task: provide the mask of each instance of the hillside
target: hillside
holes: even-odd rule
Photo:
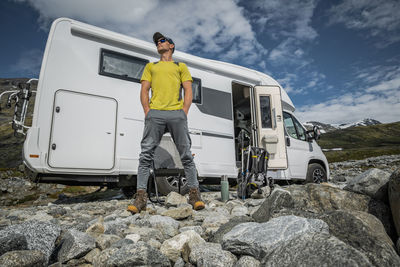
[[[323,134],[318,142],[323,149],[342,148],[342,151],[329,151],[325,153],[329,161],[331,162],[354,159],[360,159],[373,156],[396,154],[400,154],[400,122],[396,122],[394,123],[353,127],[334,131]]]

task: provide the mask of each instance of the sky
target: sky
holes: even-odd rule
[[[400,121],[400,0],[202,0],[67,0],[0,0],[0,78],[38,77],[50,26],[56,18],[67,17],[130,36],[151,42],[153,33],[159,31],[173,39],[177,49],[194,55],[233,63],[263,72],[276,79],[288,93],[296,107],[296,115],[302,122],[313,121],[335,124],[354,122],[366,118],[372,118],[385,123]]]

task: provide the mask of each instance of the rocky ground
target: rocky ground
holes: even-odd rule
[[[187,203],[186,197],[175,193],[163,198],[165,204],[148,203],[148,209],[140,214],[132,215],[125,210],[130,200],[125,199],[120,191],[92,188],[79,192],[73,192],[67,187],[58,185],[35,185],[11,171],[0,173],[1,202],[0,215],[0,266],[220,266],[291,266],[295,265],[312,266],[320,265],[331,266],[400,266],[398,233],[400,224],[400,208],[397,213],[392,210],[400,205],[400,155],[378,157],[360,161],[344,162],[331,164],[331,182],[324,184],[318,184],[276,186],[265,190],[265,198],[238,200],[233,188],[228,202],[220,202],[220,192],[202,192],[207,207],[200,211],[193,211]]]

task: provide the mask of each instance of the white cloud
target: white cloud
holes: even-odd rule
[[[18,73],[26,77],[31,78],[33,77],[38,78],[42,60],[43,54],[42,50],[34,49],[32,50],[27,50],[22,52],[17,60],[15,64],[10,67],[11,71]]]
[[[330,17],[330,24],[340,23],[345,25],[347,28],[359,30],[366,30],[369,37],[380,37],[377,43],[378,47],[384,47],[393,43],[400,41],[400,37],[399,33],[400,27],[400,2],[397,0],[346,0],[341,3],[331,8],[328,13]]]
[[[400,120],[400,67],[394,66],[374,66],[360,71],[355,75],[356,79],[348,86],[347,91],[354,89],[354,93],[347,93],[336,97],[316,105],[304,106],[298,108],[298,116],[303,122],[314,120],[327,123],[349,123],[366,118],[373,118],[383,122],[392,122]],[[353,88],[355,83],[359,87]]]
[[[176,44],[177,49],[210,57],[217,57],[224,60],[241,59],[246,63],[262,64],[262,55],[267,52],[257,40],[250,23],[242,14],[242,9],[232,0],[206,0],[200,1],[190,0],[186,1],[182,0],[172,1],[150,0],[146,1],[138,0],[121,0],[117,1],[99,0],[14,0],[21,2],[27,2],[39,12],[42,27],[48,27],[51,20],[60,17],[69,17],[125,34],[150,41],[154,32],[159,31],[173,39]]]

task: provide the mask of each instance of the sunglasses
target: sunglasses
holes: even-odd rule
[[[157,46],[158,42],[163,43],[167,41],[167,39],[165,38],[161,38],[163,39],[159,39],[156,43]]]

